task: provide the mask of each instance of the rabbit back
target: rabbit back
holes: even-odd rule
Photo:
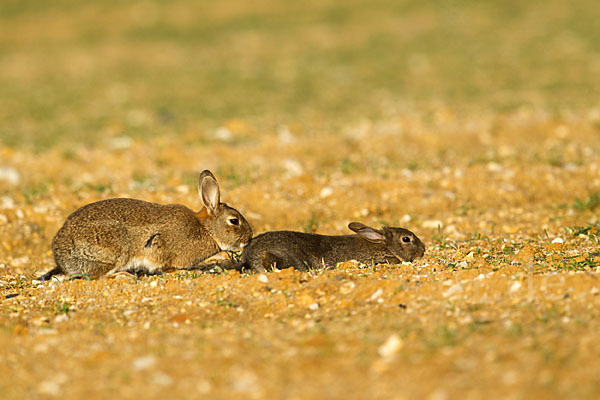
[[[134,199],[111,199],[89,204],[77,210],[67,218],[63,226],[54,237],[52,247],[57,266],[61,267],[64,273],[85,275],[94,278],[110,272],[126,270],[143,270],[149,273],[177,268],[186,268],[198,263],[217,252],[218,248],[194,212],[183,205],[162,205]]]
[[[241,264],[251,270],[261,272],[274,267],[281,269],[292,267],[302,271],[314,268],[321,268],[325,266],[334,266],[340,262],[352,259],[367,262],[374,259],[378,260],[382,259],[381,246],[366,243],[355,235],[348,235],[332,236],[289,231],[275,231],[264,233],[253,238],[243,251]]]

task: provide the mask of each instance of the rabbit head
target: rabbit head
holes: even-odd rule
[[[383,227],[379,230],[370,227],[358,222],[353,222],[348,225],[349,229],[357,233],[363,239],[371,243],[383,245],[385,249],[385,257],[388,262],[393,263],[405,261],[412,261],[416,258],[422,257],[425,251],[425,246],[417,236],[407,229],[394,227]]]
[[[198,188],[199,194],[205,207],[197,216],[202,219],[204,225],[221,250],[225,251],[240,250],[249,242],[253,234],[252,229],[242,214],[235,209],[220,201],[220,190],[216,179],[210,171],[206,170],[201,173],[199,179]]]

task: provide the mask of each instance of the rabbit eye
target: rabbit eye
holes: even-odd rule
[[[228,223],[235,226],[239,225],[239,219],[237,218],[230,218],[228,221]]]
[[[408,236],[403,236],[402,238],[402,242],[407,243],[409,243],[411,240],[412,239]]]

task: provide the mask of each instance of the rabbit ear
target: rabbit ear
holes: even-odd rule
[[[385,237],[381,234],[379,232],[375,231],[370,228],[368,228],[359,232],[358,231],[358,235],[370,242],[375,243],[385,243]]]
[[[348,228],[355,232],[362,238],[370,242],[375,243],[385,243],[385,237],[379,232],[370,227],[358,222],[353,222],[348,225]]]
[[[220,202],[220,192],[218,184],[213,174],[210,171],[206,170],[200,175],[198,188],[199,194],[205,206],[211,215],[213,214]]]
[[[359,222],[352,222],[348,224],[348,228],[353,231],[357,233],[362,230],[365,229],[373,229]]]
[[[214,176],[210,170],[205,170],[201,172],[199,179],[199,185],[205,177],[211,177],[216,180],[215,176]]]

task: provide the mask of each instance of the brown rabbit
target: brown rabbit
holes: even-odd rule
[[[104,200],[89,204],[73,212],[53,238],[52,247],[56,267],[38,279],[47,280],[60,273],[96,278],[105,274],[123,271],[158,273],[168,270],[194,267],[207,258],[223,250],[238,250],[247,244],[252,236],[252,229],[244,217],[236,210],[220,202],[220,191],[215,176],[207,169],[199,175],[198,191],[205,208],[197,213],[182,205],[177,204],[163,205],[134,199],[122,198]]]
[[[258,272],[273,268],[284,269],[292,266],[299,270],[306,270],[310,268],[318,268],[324,265],[334,266],[340,262],[354,259],[364,263],[372,262],[377,263],[396,263],[404,261],[411,261],[418,257],[422,257],[426,247],[415,234],[403,228],[387,227],[377,230],[357,222],[352,222],[347,227],[358,234],[353,235],[331,236],[288,231],[281,231],[267,232],[253,238],[243,251],[240,266]]]

